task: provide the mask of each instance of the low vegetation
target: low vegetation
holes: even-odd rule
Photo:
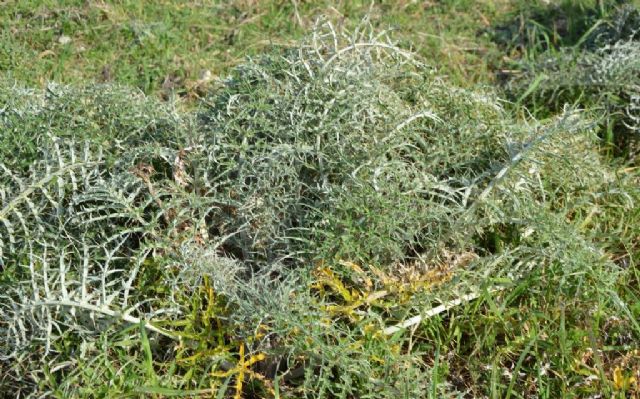
[[[398,32],[383,29],[386,5],[339,5],[334,13],[294,1],[211,7],[215,16],[245,7],[261,11],[258,21],[298,21],[292,31],[279,31],[288,44],[265,47],[241,61],[216,64],[228,77],[171,88],[156,85],[169,68],[164,60],[145,85],[123,72],[108,82],[92,82],[93,67],[77,67],[78,78],[37,87],[36,81],[53,77],[16,62],[3,73],[0,89],[0,394],[6,397],[430,398],[453,397],[633,397],[640,394],[640,272],[640,176],[634,144],[638,131],[637,5],[587,1],[556,4],[481,3],[483,17],[503,7],[508,13],[492,22],[475,18],[462,1],[419,7],[408,3],[390,13],[405,16]],[[126,6],[152,20],[174,7],[187,25],[209,14],[170,4],[145,11],[125,2],[118,6],[80,4],[74,11],[107,15],[106,25]],[[442,16],[458,22],[433,41],[413,50],[408,41],[419,35],[407,14],[429,20]],[[457,53],[448,40],[474,30],[483,34],[467,40],[478,47]],[[255,43],[261,24],[248,22],[237,30],[240,39]],[[193,48],[172,46],[176,29],[167,26],[165,52],[187,55]],[[124,64],[150,61],[155,54],[131,53]],[[28,53],[40,42],[14,41]],[[16,5],[9,14],[38,19]],[[94,51],[102,55],[120,51],[116,46]],[[190,62],[209,57],[206,48]],[[32,26],[4,20],[18,29]],[[55,11],[42,4],[36,13]],[[80,17],[64,29],[77,29]],[[561,19],[566,30],[553,29]],[[320,10],[325,16],[309,22]]]
[[[509,42],[502,39],[506,47],[522,53],[513,62],[513,76],[507,81],[508,93],[518,105],[524,104],[534,115],[545,116],[557,112],[566,104],[587,108],[600,114],[599,124],[602,138],[616,156],[633,157],[637,155],[637,133],[640,126],[639,85],[640,57],[638,44],[640,40],[640,12],[637,7],[627,4],[616,7],[602,7],[596,12],[579,14],[572,24],[565,20],[565,24],[574,26],[566,34],[566,38],[554,39],[545,25],[532,22],[526,26]],[[558,24],[557,20],[552,19],[551,25]]]

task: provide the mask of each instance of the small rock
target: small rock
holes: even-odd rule
[[[199,81],[205,83],[210,81],[213,80],[213,74],[208,70],[202,70],[199,77]]]
[[[69,36],[63,35],[58,38],[58,42],[63,45],[69,44],[72,40]]]

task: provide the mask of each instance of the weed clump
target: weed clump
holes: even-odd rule
[[[592,7],[566,13],[565,20],[580,21],[584,26],[573,34],[580,34],[570,41],[568,32],[554,45],[550,45],[545,35],[526,41],[519,45],[522,49],[513,66],[517,72],[506,81],[506,93],[519,105],[525,105],[538,116],[547,116],[559,112],[565,104],[587,108],[600,114],[600,135],[609,151],[628,159],[634,159],[637,154],[637,143],[640,126],[639,121],[640,54],[639,50],[640,11],[631,4],[618,5],[605,2],[599,12],[591,16]],[[553,14],[554,6],[549,6],[547,12]],[[536,25],[543,30],[544,26]]]
[[[555,332],[558,318],[540,320],[555,302],[569,303],[561,325],[580,329],[585,308],[620,309],[621,323],[630,323],[629,310],[613,289],[619,269],[604,253],[598,237],[583,227],[596,197],[609,196],[625,210],[632,206],[625,187],[615,186],[615,173],[602,163],[594,144],[594,125],[588,115],[569,108],[545,122],[513,120],[490,90],[469,91],[455,87],[365,22],[349,32],[325,22],[295,48],[269,53],[241,64],[195,114],[177,114],[173,108],[111,87],[48,89],[60,94],[52,99],[26,90],[6,97],[12,113],[0,121],[26,143],[32,128],[49,122],[50,130],[36,130],[41,146],[25,150],[12,146],[0,171],[0,258],[3,269],[0,326],[0,385],[26,394],[94,395],[100,382],[119,380],[110,394],[155,394],[225,395],[228,390],[263,397],[281,392],[298,397],[414,397],[465,394],[480,396],[490,377],[503,394],[520,388],[479,366],[487,363],[519,373],[525,352],[528,364],[562,369],[566,358],[548,359],[543,346],[534,346],[540,324]],[[501,315],[499,307],[515,304],[527,310]],[[483,358],[462,366],[456,359],[477,356]],[[10,153],[28,154],[20,165]],[[580,374],[572,373],[571,383],[580,383]],[[531,386],[526,373],[519,386]],[[495,331],[477,340],[478,331]]]
[[[460,192],[501,156],[500,135],[501,110],[491,98],[473,95],[440,81],[430,69],[414,60],[408,54],[370,32],[360,32],[355,40],[326,29],[318,32],[298,49],[257,59],[239,68],[200,114],[204,126],[197,145],[210,155],[196,164],[206,172],[201,184],[222,201],[235,200],[234,216],[225,216],[230,223],[216,223],[226,228],[221,235],[241,229],[240,233],[227,241],[226,250],[242,256],[245,260],[268,261],[338,256],[385,264],[401,261],[419,246],[427,246],[437,241],[436,224],[462,209]],[[464,143],[464,148],[458,149],[455,143]]]

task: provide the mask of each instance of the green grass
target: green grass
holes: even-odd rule
[[[273,3],[259,6],[257,2],[239,2],[235,5],[211,2],[141,2],[135,1],[113,2],[72,2],[21,1],[2,7],[2,47],[3,71],[20,80],[39,85],[51,80],[63,83],[74,83],[92,81],[121,83],[137,87],[146,92],[177,92],[185,95],[195,90],[207,71],[214,77],[224,73],[244,56],[260,49],[273,40],[294,36],[300,30],[291,18],[290,4],[281,9]],[[262,36],[263,31],[278,32],[278,36]]]
[[[506,95],[517,104],[515,110],[520,111],[523,105],[535,116],[544,117],[557,113],[567,104],[587,108],[599,114],[600,136],[606,144],[608,153],[617,157],[623,157],[631,160],[637,157],[638,150],[637,95],[639,61],[640,57],[637,52],[640,35],[637,30],[640,25],[640,3],[633,1],[613,2],[565,1],[543,7],[532,7],[524,2],[511,20],[498,27],[494,38],[510,57],[503,76]]]
[[[477,34],[483,28],[488,28],[504,6],[497,2],[452,1],[439,4],[404,2],[371,5],[369,1],[316,2],[275,0],[261,1],[246,0],[189,2],[175,1],[6,1],[1,10],[0,69],[4,75],[32,85],[41,86],[50,80],[60,83],[112,82],[140,88],[145,92],[166,96],[172,93],[188,97],[197,96],[212,83],[209,79],[224,78],[231,68],[247,56],[258,54],[269,45],[289,46],[311,27],[316,17],[322,15],[337,19],[358,20],[370,11],[377,26],[398,28],[401,40],[427,56],[428,62],[462,81],[484,81],[488,79],[486,56],[496,52],[489,39],[478,41]]]
[[[565,88],[567,83],[597,75],[590,69],[561,67],[565,55],[599,64],[603,40],[618,41],[629,26],[616,25],[619,5],[606,1],[325,1],[124,1],[114,2],[5,2],[0,12],[0,397],[109,398],[123,397],[312,398],[525,398],[636,397],[640,392],[640,169],[628,140],[614,141],[621,151],[612,151],[606,121],[626,122],[627,128],[611,132],[633,138],[633,90],[617,91],[610,85]],[[632,80],[638,64],[631,58],[625,77]],[[331,21],[313,32],[316,16]]]

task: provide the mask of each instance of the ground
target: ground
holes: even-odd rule
[[[63,397],[420,397],[638,397],[640,393],[640,172],[638,151],[640,7],[638,1],[523,1],[518,0],[366,1],[242,0],[222,1],[63,1],[31,0],[0,3],[0,163],[0,333],[0,392]],[[355,42],[386,49],[386,30],[394,41],[388,53],[348,47]],[[317,21],[328,21],[320,45],[311,36]],[[412,62],[400,62],[407,50]],[[349,31],[351,37],[329,40]]]

